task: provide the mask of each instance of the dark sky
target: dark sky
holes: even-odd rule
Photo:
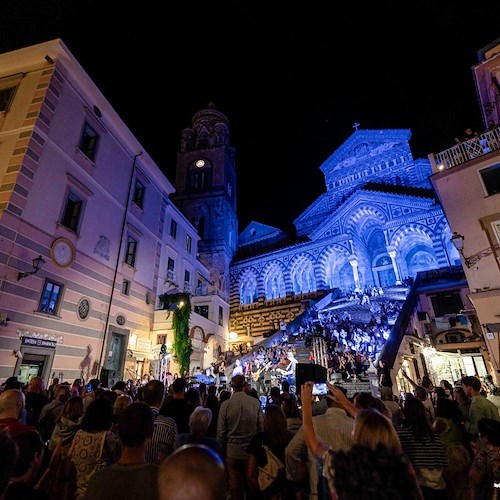
[[[412,130],[411,148],[416,159],[447,148],[467,126],[483,129],[470,68],[477,63],[477,51],[500,36],[500,1],[475,2],[436,0],[413,2],[263,2],[236,0],[188,1],[38,0],[3,0],[1,8],[0,53],[56,38],[62,39],[157,164],[173,182],[181,131],[190,125],[192,115],[211,101],[231,120],[230,140],[236,151],[240,232],[252,220],[290,230],[293,221],[325,189],[319,167],[353,132],[353,123],[360,122],[360,128],[408,128]]]

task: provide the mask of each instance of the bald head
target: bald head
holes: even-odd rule
[[[222,459],[212,450],[204,445],[188,444],[179,448],[164,461],[160,468],[158,478],[159,500],[191,500],[195,498],[199,500],[219,500],[225,498],[225,471]]]
[[[25,397],[22,391],[17,389],[8,389],[0,394],[0,418],[13,418],[18,419],[21,412],[24,407],[25,403]]]

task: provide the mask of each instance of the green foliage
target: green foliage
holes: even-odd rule
[[[172,324],[174,332],[174,340],[172,345],[173,351],[178,360],[180,373],[185,371],[189,372],[190,362],[190,358],[193,350],[191,340],[189,337],[189,322],[191,311],[190,296],[186,293],[177,293],[175,294],[164,294],[159,297],[160,303],[163,307],[169,310],[168,316],[171,310],[173,313]],[[178,305],[182,302],[182,306]]]

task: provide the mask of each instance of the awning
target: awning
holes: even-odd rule
[[[485,326],[490,332],[500,332],[500,323],[486,323]]]

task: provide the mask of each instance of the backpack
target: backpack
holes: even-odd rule
[[[38,422],[38,430],[41,436],[44,443],[46,443],[50,440],[51,436],[56,424],[56,418],[53,412],[47,412]]]
[[[261,491],[264,491],[270,487],[278,477],[280,475],[284,475],[285,467],[282,461],[270,450],[268,446],[263,445],[267,458],[267,462],[265,466],[259,468],[258,482]]]

